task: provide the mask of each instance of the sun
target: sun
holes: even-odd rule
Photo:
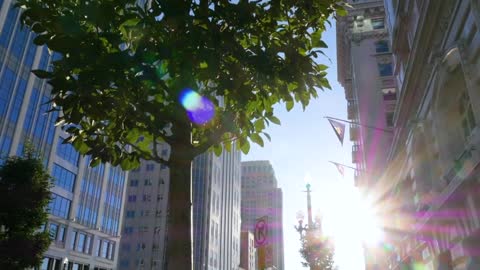
[[[333,238],[336,243],[347,240],[350,244],[353,241],[359,241],[363,245],[375,245],[382,241],[383,235],[374,204],[367,198],[363,196],[358,189],[350,185],[344,184],[338,184],[329,188],[329,192],[327,192],[322,200],[321,207],[322,211],[324,232]]]

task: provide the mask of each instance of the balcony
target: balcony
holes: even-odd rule
[[[354,101],[350,101],[348,102],[347,111],[347,116],[349,120],[356,120],[358,118],[358,114],[357,103]]]
[[[359,141],[360,137],[360,130],[358,126],[359,125],[351,124],[350,127],[350,141],[356,142],[354,141]]]
[[[359,145],[356,144],[352,146],[352,163],[360,163],[362,159],[361,157],[361,153]]]

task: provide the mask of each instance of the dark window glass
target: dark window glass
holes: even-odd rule
[[[59,230],[59,225],[54,223],[51,223],[49,226],[49,234],[51,239],[54,240],[57,238],[58,228]]]
[[[24,27],[20,28],[17,28],[16,34],[13,43],[11,47],[11,51],[16,58],[20,60],[22,56],[23,52],[24,48],[25,50],[26,41],[28,37],[28,30]]]
[[[10,7],[8,7],[8,12],[7,17],[1,32],[0,39],[0,45],[6,48],[8,47],[8,43],[10,39],[12,36],[12,32],[16,22],[16,17],[19,9]]]
[[[70,207],[71,201],[57,194],[53,193],[52,195],[52,199],[49,204],[49,210],[51,214],[60,217],[67,219],[70,209]]]
[[[73,192],[74,187],[75,183],[76,174],[62,167],[57,164],[54,164],[52,172],[52,175],[55,181],[55,185],[63,188],[71,192]]]
[[[64,226],[60,226],[60,227],[57,234],[57,241],[62,242],[64,242],[65,238],[65,234],[66,228]]]
[[[6,109],[7,111],[9,101],[12,94],[16,77],[16,74],[10,68],[6,68],[4,72],[4,74],[0,82],[0,117],[6,114]]]
[[[394,117],[394,112],[387,112],[386,117],[387,128],[388,127],[393,127]]]
[[[13,108],[10,114],[9,118],[12,123],[16,123],[17,122],[24,96],[27,84],[26,80],[22,79],[20,79],[19,84],[18,84],[14,99]]]
[[[376,18],[371,20],[372,24],[372,28],[375,29],[384,29],[385,27],[384,22],[384,18]]]
[[[392,76],[393,74],[393,70],[392,65],[391,63],[381,64],[379,62],[378,67],[380,76]]]
[[[73,165],[76,166],[78,165],[79,155],[79,154],[71,144],[63,144],[63,138],[60,137],[59,140],[57,147],[57,155],[63,159],[67,161]]]
[[[386,40],[382,40],[375,43],[375,49],[377,53],[380,53],[389,52],[389,48],[388,43]]]

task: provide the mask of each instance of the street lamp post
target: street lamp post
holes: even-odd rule
[[[68,264],[69,261],[67,257],[64,257],[63,262],[63,270],[67,270]]]
[[[298,224],[297,226],[294,226],[297,232],[299,232],[301,240],[304,236],[306,239],[310,239],[315,230],[319,230],[321,227],[321,222],[320,218],[316,219],[314,223],[313,220],[312,214],[311,193],[311,186],[309,183],[306,186],[307,200],[307,224],[304,224],[304,219],[305,217],[302,211],[297,212],[297,216],[296,216]],[[313,270],[315,269],[313,265],[310,265],[310,269]],[[311,263],[311,257],[308,262]]]

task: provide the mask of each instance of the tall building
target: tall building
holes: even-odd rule
[[[21,27],[19,20],[19,9],[12,9],[12,0],[2,0],[0,5],[0,154],[2,158],[22,153],[26,140],[31,141],[35,147],[43,153],[45,164],[54,179],[54,185],[52,189],[53,197],[49,206],[50,214],[44,228],[48,230],[53,241],[47,251],[40,270],[63,269],[63,260],[68,259],[67,269],[76,270],[103,270],[116,268],[120,229],[122,218],[126,173],[108,164],[102,164],[95,168],[88,167],[89,158],[79,156],[72,146],[61,143],[65,135],[60,129],[53,126],[58,113],[46,113],[50,106],[47,102],[50,98],[50,89],[46,82],[38,79],[29,72],[33,69],[49,69],[49,64],[60,56],[50,53],[47,48],[35,46],[32,41],[35,36],[26,29]]]
[[[232,152],[224,152],[218,157],[211,153],[202,154],[195,159],[192,166],[193,190],[193,223],[194,269],[209,270],[237,269],[240,263],[240,202],[241,198],[240,165],[241,153],[233,148]],[[122,237],[119,265],[119,270],[128,269],[163,269],[165,251],[166,215],[167,211],[169,176],[167,167],[149,162],[143,162],[141,168],[131,172],[126,196],[127,200],[124,215],[125,220]],[[168,148],[163,147],[161,155],[168,158]]]
[[[388,217],[396,231],[407,232],[397,236],[394,243],[396,248],[391,257],[391,269],[400,269],[402,265],[415,263],[429,270],[480,269],[480,200],[478,194],[480,187],[480,72],[480,4],[478,0],[447,0],[443,1],[385,0],[387,19],[394,56],[394,71],[398,88],[398,103],[395,113],[395,132],[389,159],[390,167],[387,178],[393,185],[390,196],[397,205],[397,214]]]
[[[254,236],[252,232],[248,231],[243,231],[242,230],[240,240],[241,238],[241,251],[240,268],[244,270],[256,270],[257,268],[256,252]]]
[[[224,151],[218,158],[212,153],[203,154],[195,159],[193,165],[193,195],[194,199],[193,212],[194,234],[194,256],[195,270],[214,269],[220,270],[227,269],[238,269],[240,262],[241,188],[241,153],[233,147],[231,153]]]
[[[347,16],[339,17],[337,21],[337,48],[338,80],[345,89],[345,94],[348,104],[348,119],[355,123],[350,126],[350,138],[353,142],[352,155],[352,161],[358,168],[355,175],[356,186],[368,188],[373,185],[375,180],[381,176],[386,165],[386,161],[393,136],[392,132],[394,111],[396,102],[396,84],[394,76],[394,70],[385,19],[385,14],[382,0],[349,0],[351,7]]]
[[[385,188],[379,180],[386,170],[388,156],[393,137],[394,116],[397,99],[397,92],[392,55],[385,15],[384,4],[382,0],[352,0],[348,1],[351,6],[347,16],[339,17],[336,24],[337,38],[337,50],[338,80],[344,88],[347,101],[347,116],[354,123],[350,125],[350,139],[353,143],[352,154],[352,162],[356,164],[355,183],[365,195],[371,197],[376,201],[380,201],[385,194]],[[384,250],[375,246],[364,245],[366,270],[387,269],[386,257]]]
[[[284,253],[283,230],[283,203],[282,190],[277,186],[277,182],[273,168],[269,161],[247,161],[242,163],[242,230],[254,232],[256,219],[267,216],[268,218],[270,233],[268,242],[272,245],[272,255],[273,269],[284,270]]]
[[[122,229],[118,265],[118,270],[141,269],[163,269],[164,261],[165,245],[166,219],[168,198],[169,180],[169,174],[167,166],[149,161],[143,161],[140,167],[130,172],[129,175],[125,200],[124,220]],[[162,146],[160,150],[162,157],[167,158],[169,150],[167,146]]]

